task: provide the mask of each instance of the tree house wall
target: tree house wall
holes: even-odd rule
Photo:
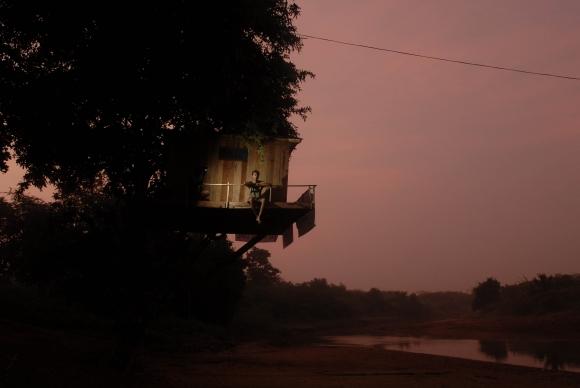
[[[210,234],[219,233],[229,233],[259,236],[274,235],[284,235],[284,247],[292,242],[293,224],[296,223],[299,235],[303,235],[314,227],[314,187],[310,185],[306,192],[296,201],[287,203],[287,188],[290,155],[301,139],[272,139],[265,141],[261,147],[235,136],[212,136],[208,138],[201,138],[193,135],[188,137],[179,134],[168,141],[169,151],[166,155],[165,185],[159,193],[164,193],[156,204],[151,204],[147,220],[156,227]],[[272,200],[260,223],[256,223],[254,210],[247,204],[249,190],[242,184],[251,179],[251,172],[254,168],[261,172],[260,179],[274,185]],[[229,198],[226,186],[208,186],[203,183],[223,184],[228,183],[232,184]]]
[[[272,139],[265,141],[261,148],[257,143],[246,142],[243,138],[235,136],[221,136],[208,148],[207,165],[207,173],[203,183],[229,183],[235,185],[230,187],[229,202],[246,202],[249,198],[249,190],[242,185],[251,179],[251,171],[256,170],[260,171],[259,179],[273,185],[272,202],[286,202],[290,154],[301,139]],[[227,186],[205,186],[209,193],[209,200],[223,202],[227,200]]]

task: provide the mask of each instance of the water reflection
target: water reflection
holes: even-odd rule
[[[580,372],[580,349],[577,342],[559,341],[545,342],[537,342],[533,343],[525,342],[514,342],[509,344],[510,351],[516,354],[526,354],[532,356],[543,363],[545,369],[558,370],[570,370],[575,369]]]
[[[576,372],[580,372],[580,342],[574,341],[501,341],[458,339],[439,339],[412,337],[373,336],[335,336],[337,337],[326,337],[335,344],[339,345],[362,346],[378,346],[391,350],[438,355],[484,361],[494,361],[500,363],[535,367],[553,370],[562,370]]]
[[[508,357],[508,349],[506,341],[501,341],[479,340],[479,351],[487,355],[492,358],[496,361],[500,362],[505,361]]]

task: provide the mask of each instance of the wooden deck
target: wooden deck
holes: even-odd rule
[[[229,208],[225,208],[225,203],[216,201],[200,201],[190,206],[178,206],[167,204],[160,204],[152,210],[153,219],[158,222],[158,226],[201,233],[254,234],[281,235],[293,223],[309,212],[314,211],[312,207],[296,203],[277,202],[266,204],[262,216],[262,223],[258,224],[255,219],[255,215],[247,202],[229,202]]]

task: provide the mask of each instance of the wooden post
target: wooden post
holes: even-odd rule
[[[227,182],[227,190],[226,203],[225,207],[228,208],[229,208],[229,202],[230,188],[229,179]]]

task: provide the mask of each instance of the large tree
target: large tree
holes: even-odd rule
[[[0,170],[5,171],[11,156],[27,171],[21,186],[54,184],[61,199],[48,207],[14,204],[12,209],[46,209],[50,233],[35,224],[14,235],[5,225],[0,228],[0,242],[9,241],[12,251],[3,250],[9,260],[0,261],[0,273],[12,273],[40,285],[45,279],[55,286],[61,284],[64,293],[84,300],[86,305],[110,307],[123,321],[123,313],[140,319],[167,307],[197,304],[191,314],[222,321],[232,313],[230,306],[238,297],[244,282],[241,261],[232,257],[228,243],[212,241],[220,257],[204,262],[198,238],[184,231],[152,229],[146,206],[163,185],[173,143],[197,140],[215,132],[240,134],[252,139],[270,136],[297,136],[291,115],[305,116],[309,108],[299,106],[295,96],[309,72],[298,69],[290,60],[290,54],[302,45],[293,23],[300,10],[292,1],[278,0],[188,1],[170,0],[158,2],[92,0],[71,2],[38,0],[0,0]],[[2,202],[0,212],[11,214],[10,206]],[[52,237],[39,241],[37,235]]]
[[[148,198],[164,181],[169,143],[214,132],[242,134],[250,138],[269,136],[296,136],[296,129],[289,119],[294,114],[304,116],[309,108],[299,106],[295,97],[301,83],[311,73],[298,69],[289,59],[291,53],[302,45],[293,23],[299,12],[298,6],[285,0],[192,1],[170,0],[160,2],[91,0],[71,2],[36,0],[0,0],[0,169],[6,171],[11,149],[17,162],[27,170],[22,186],[53,184],[64,194],[98,184],[109,192],[127,199]]]

